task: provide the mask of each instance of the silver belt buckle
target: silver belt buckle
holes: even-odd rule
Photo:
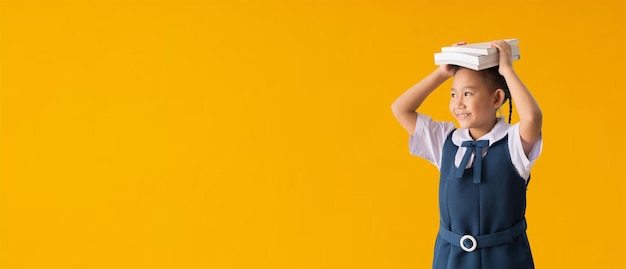
[[[461,248],[465,251],[468,252],[473,252],[477,247],[477,242],[475,238],[471,235],[465,235],[463,236],[462,236],[459,243]],[[465,240],[466,240],[468,239],[472,242],[472,246],[468,248],[463,244]]]

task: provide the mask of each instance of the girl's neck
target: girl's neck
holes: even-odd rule
[[[497,118],[493,118],[495,119],[488,125],[483,127],[471,128],[469,128],[469,133],[473,140],[475,141],[488,133],[493,129],[497,122]]]

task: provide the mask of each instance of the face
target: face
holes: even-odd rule
[[[481,136],[491,130],[495,124],[496,120],[495,113],[500,104],[498,101],[498,94],[487,89],[482,77],[477,71],[461,68],[455,74],[451,91],[450,110],[459,123],[461,128],[468,128],[472,134],[479,134]]]

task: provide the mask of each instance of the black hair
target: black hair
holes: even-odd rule
[[[508,86],[505,79],[499,72],[499,66],[495,66],[490,68],[478,71],[482,76],[489,90],[495,91],[497,89],[501,89],[505,92],[505,97],[502,103],[503,105],[508,99],[509,103],[509,123],[511,122],[512,110],[512,100]]]
[[[498,89],[502,89],[505,93],[505,97],[502,103],[503,105],[508,99],[509,103],[509,117],[508,122],[511,123],[511,118],[513,109],[512,108],[512,101],[511,94],[505,79],[499,72],[499,66],[484,69],[477,72],[482,76],[486,86],[490,91],[494,91]],[[458,66],[457,68],[465,68]]]

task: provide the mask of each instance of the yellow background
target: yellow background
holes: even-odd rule
[[[390,106],[395,98],[434,69],[433,52],[462,39],[471,43],[503,38],[519,37],[522,59],[513,65],[544,111],[544,151],[533,170],[528,195],[528,232],[537,268],[626,268],[626,196],[624,144],[626,5],[623,1],[326,1],[150,1],[146,0],[84,1],[0,1],[0,269],[35,268],[429,268],[438,225],[437,194],[438,172],[430,163],[408,154],[408,136],[392,116]],[[449,80],[424,103],[422,111],[440,120],[453,120],[447,109]]]

